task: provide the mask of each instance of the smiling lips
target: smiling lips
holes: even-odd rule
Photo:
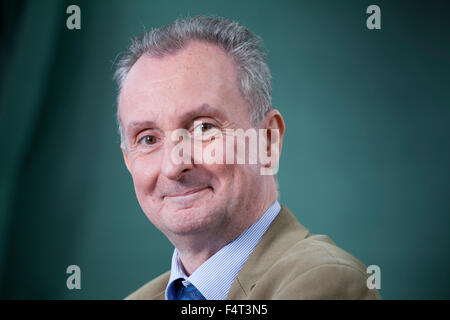
[[[171,198],[173,199],[187,197],[191,195],[193,195],[202,191],[206,189],[211,189],[211,187],[210,187],[206,186],[208,187],[203,187],[195,189],[190,190],[182,193],[166,195],[165,194],[164,198]]]

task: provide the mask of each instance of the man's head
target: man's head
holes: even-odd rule
[[[170,238],[207,232],[222,232],[222,236],[231,238],[253,223],[261,212],[277,198],[277,192],[274,177],[260,175],[261,166],[277,166],[284,129],[284,123],[280,114],[271,105],[271,77],[258,39],[249,31],[235,22],[224,19],[200,16],[177,21],[170,25],[149,32],[134,40],[131,47],[118,64],[116,75],[120,90],[118,102],[118,119],[125,162],[132,176],[138,201],[151,222]],[[278,130],[279,134],[275,160],[269,164],[255,163],[204,163],[195,161],[195,149],[216,146],[215,153],[233,139],[232,131],[238,129],[246,130],[268,129],[268,134],[262,139],[273,140],[273,130]],[[192,146],[194,152],[183,154],[191,159],[180,163],[174,160],[174,150],[180,142],[171,135],[178,129],[186,130],[197,143]],[[238,148],[235,144],[231,144],[233,151]]]

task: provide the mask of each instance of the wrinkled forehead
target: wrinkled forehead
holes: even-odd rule
[[[164,115],[181,113],[185,108],[196,107],[203,104],[219,106],[242,99],[238,86],[237,71],[231,58],[222,49],[215,45],[202,42],[193,42],[184,49],[174,54],[159,58],[142,55],[130,70],[124,82],[119,99],[119,108],[122,124],[135,120],[133,117],[142,117],[157,118]]]

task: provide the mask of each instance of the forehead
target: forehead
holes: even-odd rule
[[[170,118],[204,104],[220,107],[226,113],[235,113],[245,105],[237,84],[237,72],[232,60],[222,49],[215,45],[197,41],[193,41],[187,47],[173,55],[157,58],[146,55],[141,56],[129,72],[125,80],[119,100],[119,109],[123,125],[131,121],[147,120],[156,121],[166,121]]]

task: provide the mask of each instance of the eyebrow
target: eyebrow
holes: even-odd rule
[[[155,122],[151,121],[132,121],[127,127],[127,131],[126,129],[127,134],[130,133],[135,132],[141,129],[146,128],[152,128],[156,127],[156,126]]]
[[[208,104],[204,103],[194,110],[188,111],[180,116],[180,127],[184,127],[194,119],[200,116],[207,116],[223,118],[224,114],[217,108],[213,107]],[[152,121],[131,121],[127,127],[127,133],[133,133],[142,129],[147,128],[145,129],[157,128],[156,122]]]
[[[196,109],[189,111],[180,116],[180,123],[186,125],[187,122],[191,122],[192,119],[202,116],[206,116],[224,118],[225,116],[223,112],[221,110],[210,105],[205,103],[201,105]]]

